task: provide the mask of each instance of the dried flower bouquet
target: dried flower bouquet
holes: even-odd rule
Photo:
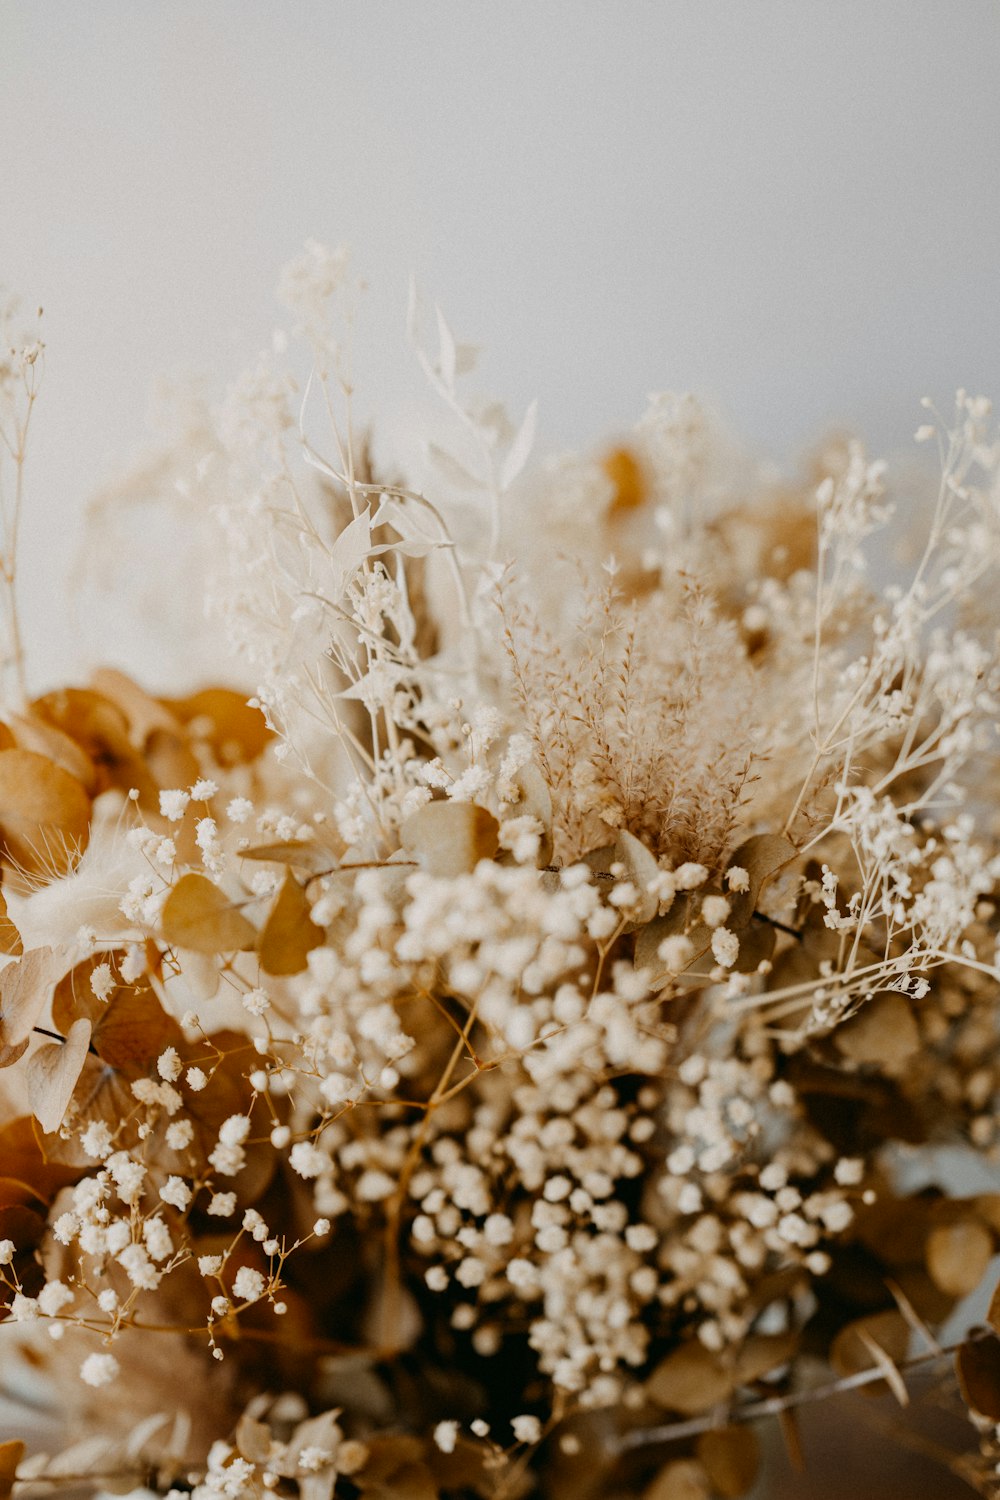
[[[392,1500],[738,1496],[756,1482],[756,1423],[839,1389],[867,1384],[905,1399],[920,1370],[953,1371],[971,1423],[969,1452],[949,1460],[981,1496],[999,1495],[1000,1313],[942,1350],[941,1325],[983,1281],[1000,1242],[1000,1192],[956,1192],[930,1155],[947,1145],[994,1169],[998,1152],[998,614],[1000,451],[987,402],[960,394],[950,421],[931,413],[917,435],[940,449],[941,485],[906,574],[889,581],[891,517],[884,472],[853,440],[828,443],[803,481],[780,485],[737,452],[694,399],[658,395],[621,447],[527,467],[535,423],[463,396],[472,359],[438,314],[434,356],[414,298],[411,337],[455,436],[425,446],[433,484],[380,471],[353,430],[350,379],[335,332],[351,284],[345,257],[310,243],[280,284],[312,369],[298,388],[279,352],[242,378],[161,462],[163,489],[193,497],[214,566],[208,603],[253,672],[254,696],[215,686],[182,698],[155,697],[118,671],[30,699],[17,627],[15,554],[28,433],[44,352],[8,329],[0,375],[7,708],[0,729],[0,1267],[2,1384],[9,1399],[40,1392],[66,1422],[59,1453],[27,1456],[16,1437],[0,1448],[0,1495],[44,1495],[74,1483],[175,1496]]]

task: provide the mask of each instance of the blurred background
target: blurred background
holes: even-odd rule
[[[925,393],[948,403],[957,385],[1000,393],[1000,204],[995,156],[1000,130],[1000,9],[994,0],[766,0],[507,0],[500,6],[372,0],[161,0],[88,0],[86,6],[0,0],[0,282],[43,307],[48,369],[33,436],[22,559],[23,599],[33,680],[41,688],[84,668],[96,653],[154,673],[170,658],[168,617],[155,622],[161,649],[117,629],[113,611],[82,625],[70,615],[66,587],[88,497],[143,447],[150,396],[158,376],[204,375],[219,390],[271,339],[277,271],[308,237],[349,245],[367,283],[355,340],[361,412],[390,412],[423,388],[403,331],[409,273],[445,310],[458,335],[484,347],[483,384],[518,412],[537,394],[542,450],[592,444],[630,426],[651,390],[692,389],[710,398],[745,439],[783,461],[834,425],[849,425],[890,455],[909,443]]]

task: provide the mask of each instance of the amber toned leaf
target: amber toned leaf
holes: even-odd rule
[[[973,1411],[995,1423],[1000,1422],[1000,1340],[992,1333],[987,1336],[970,1338],[961,1345],[956,1356],[956,1367],[963,1398]]]
[[[945,1293],[956,1298],[964,1296],[975,1290],[985,1274],[993,1253],[993,1242],[991,1234],[981,1222],[972,1217],[934,1226],[928,1237],[926,1251],[927,1268],[936,1285]]]
[[[46,1042],[30,1056],[24,1070],[30,1107],[43,1130],[49,1133],[56,1131],[62,1122],[87,1055],[91,1032],[90,1021],[81,1017],[71,1026],[64,1042]]]
[[[240,852],[240,858],[288,865],[311,875],[326,874],[337,868],[338,860],[330,849],[312,842],[291,840],[253,847]]]
[[[89,1018],[93,1028],[90,1046],[106,1065],[133,1076],[146,1072],[168,1046],[182,1046],[183,1033],[177,1021],[163,1009],[148,979],[144,976],[131,985],[115,980],[106,1000],[99,1000],[92,989],[91,976],[99,963],[108,962],[115,976],[118,954],[98,954],[78,965],[57,984],[54,994],[52,1012],[54,1024],[64,1035],[77,1018]]]
[[[700,1463],[692,1459],[679,1459],[668,1463],[656,1476],[651,1483],[643,1492],[643,1500],[711,1500],[711,1488],[708,1476]]]
[[[79,780],[91,796],[96,795],[99,785],[97,770],[92,759],[78,743],[58,728],[35,715],[30,714],[25,716],[16,716],[12,722],[17,746],[44,756],[53,761]]]
[[[626,830],[620,830],[614,843],[603,847],[584,856],[584,862],[597,874],[609,874],[613,865],[623,865],[624,878],[636,887],[640,898],[636,914],[624,930],[630,931],[641,925],[651,922],[657,915],[658,899],[649,893],[647,888],[660,872],[654,856],[641,842]]]
[[[194,733],[203,730],[203,737],[210,743],[220,765],[229,766],[254,760],[263,752],[272,735],[259,709],[251,707],[243,695],[225,688],[209,688],[183,699],[161,701]]]
[[[183,788],[193,784],[201,774],[201,768],[187,741],[181,734],[165,729],[155,729],[149,735],[144,753],[151,789],[150,802],[158,810],[158,789]],[[147,799],[144,793],[140,800],[145,805]]]
[[[143,746],[155,730],[165,730],[176,735],[180,726],[179,720],[160,702],[148,694],[127,675],[115,669],[102,668],[92,674],[91,687],[98,694],[115,704],[127,721],[132,739],[136,745]]]
[[[736,1371],[738,1384],[750,1384],[787,1363],[793,1355],[799,1338],[794,1329],[783,1333],[767,1334],[753,1333],[746,1339],[737,1357]]]
[[[51,997],[55,984],[65,971],[66,957],[52,948],[37,948],[27,952],[18,960],[7,965],[0,973],[0,1049],[15,1047],[28,1038]]]
[[[857,1064],[877,1064],[890,1073],[899,1071],[920,1047],[920,1034],[910,1006],[904,996],[894,991],[882,991],[864,1004],[857,1014],[836,1028],[833,1038],[837,1048],[846,1057]]]
[[[256,930],[220,889],[204,876],[190,872],[181,877],[168,896],[162,912],[162,929],[168,944],[202,953],[228,952],[252,948],[256,939]]]
[[[987,1320],[995,1332],[1000,1332],[1000,1283],[998,1283],[993,1292],[990,1303],[987,1316]]]
[[[269,913],[261,934],[259,950],[261,966],[270,975],[290,975],[299,973],[306,968],[308,953],[323,941],[324,930],[312,921],[310,915],[310,903],[303,889],[293,875],[288,872]]]
[[[737,848],[727,861],[727,868],[741,868],[746,870],[749,878],[749,889],[742,893],[728,893],[731,909],[727,925],[736,930],[748,923],[758,903],[761,891],[767,882],[794,859],[799,852],[791,841],[779,835],[764,834],[752,837]]]
[[[144,802],[148,802],[151,789],[151,780],[148,769],[130,737],[128,720],[116,703],[91,689],[65,688],[45,695],[30,705],[34,714],[72,739],[84,750],[96,769],[101,790],[113,785],[124,791],[137,787]]]
[[[607,453],[602,460],[602,468],[613,485],[612,511],[627,512],[640,507],[645,501],[649,492],[644,470],[636,454],[628,447],[616,447]]]
[[[5,898],[0,891],[0,953],[8,956],[19,957],[23,954],[23,945],[20,933],[9,915]]]
[[[30,1116],[21,1116],[0,1129],[0,1162],[7,1177],[13,1177],[28,1185],[48,1203],[62,1187],[75,1184],[88,1168],[49,1159],[40,1141],[37,1123]]]
[[[25,1445],[23,1441],[17,1440],[11,1440],[0,1443],[0,1500],[8,1500],[12,1492],[17,1469],[25,1453]]]
[[[727,1399],[732,1390],[732,1378],[716,1357],[700,1343],[692,1341],[677,1348],[656,1367],[646,1382],[646,1390],[650,1399],[659,1405],[687,1416],[697,1415]]]
[[[737,1500],[752,1488],[759,1465],[759,1445],[753,1429],[747,1426],[731,1426],[702,1433],[697,1442],[697,1456],[708,1476],[715,1491],[726,1500]]]
[[[870,1315],[853,1321],[840,1330],[833,1342],[830,1352],[830,1362],[838,1375],[848,1376],[879,1367],[882,1363],[882,1356],[896,1366],[905,1362],[908,1353],[911,1330],[906,1320],[898,1310],[893,1309]],[[886,1387],[876,1381],[869,1389],[875,1393],[884,1393]]]
[[[35,884],[63,876],[75,867],[89,839],[91,801],[81,782],[51,760],[26,749],[0,750],[0,856],[17,871],[22,871]]]
[[[10,1239],[16,1248],[12,1268],[23,1292],[31,1297],[44,1285],[45,1274],[35,1258],[34,1252],[41,1242],[47,1228],[45,1216],[31,1208],[16,1204],[0,1206],[0,1239]],[[10,1286],[0,1283],[0,1320],[4,1317],[14,1294]]]
[[[489,811],[473,803],[446,801],[430,802],[408,818],[401,828],[403,846],[415,855],[424,869],[434,876],[448,877],[470,872],[481,859],[493,859],[498,847],[498,823]]]

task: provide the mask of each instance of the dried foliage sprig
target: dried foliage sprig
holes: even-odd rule
[[[618,447],[527,467],[536,424],[466,394],[475,359],[435,314],[436,353],[422,346],[425,311],[411,298],[410,338],[455,434],[426,444],[415,477],[384,473],[355,429],[351,372],[338,333],[353,296],[347,256],[310,243],[280,284],[313,368],[302,389],[275,353],[184,424],[185,441],[143,472],[143,486],[195,498],[204,527],[211,610],[254,674],[253,696],[214,685],[186,697],[154,697],[119,671],[28,701],[11,601],[11,692],[0,734],[0,1085],[0,1272],[6,1389],[30,1366],[66,1419],[68,1445],[53,1459],[0,1445],[0,1495],[86,1484],[215,1497],[443,1497],[736,1495],[751,1488],[758,1463],[753,1423],[845,1389],[871,1385],[908,1401],[910,1373],[951,1358],[979,1451],[962,1470],[983,1496],[999,1495],[1000,1317],[943,1349],[937,1331],[986,1277],[1000,1241],[1000,1193],[907,1186],[903,1158],[948,1147],[992,1167],[999,1151],[997,754],[1000,452],[988,403],[959,394],[953,419],[932,414],[916,436],[939,443],[942,479],[909,578],[888,582],[889,478],[855,441],[828,443],[805,478],[779,487],[737,451],[693,398],[660,395]],[[3,368],[3,432],[15,482],[4,535],[4,579],[13,602],[13,552],[39,346],[16,343]],[[127,482],[102,504],[103,524],[130,495]]]

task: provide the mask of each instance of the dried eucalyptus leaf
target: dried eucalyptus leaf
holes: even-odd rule
[[[164,938],[169,944],[202,953],[215,953],[245,950],[253,947],[257,936],[256,930],[220,889],[204,876],[189,872],[183,876],[172,889],[164,905],[161,921]]]
[[[877,1367],[881,1362],[873,1353],[873,1344],[895,1365],[901,1365],[907,1357],[911,1332],[909,1324],[898,1310],[891,1309],[854,1320],[841,1329],[833,1341],[830,1352],[830,1363],[838,1375],[849,1376]],[[870,1388],[877,1393],[885,1390],[878,1382]]]
[[[731,1426],[708,1431],[699,1437],[696,1450],[698,1459],[704,1468],[715,1491],[726,1500],[737,1500],[752,1488],[759,1465],[759,1445],[753,1428],[746,1426]]]
[[[679,1459],[668,1463],[656,1476],[651,1483],[643,1492],[642,1500],[711,1500],[711,1486],[709,1478],[701,1464],[692,1459]]]
[[[656,1367],[646,1382],[646,1394],[656,1404],[686,1416],[695,1416],[729,1398],[733,1388],[732,1377],[714,1354],[696,1341],[679,1346]]]
[[[779,835],[763,834],[752,837],[737,848],[727,862],[727,869],[741,868],[746,870],[749,878],[749,889],[744,892],[733,892],[730,896],[730,914],[727,925],[735,931],[748,923],[758,903],[761,890],[768,881],[797,856],[798,851],[791,841]]]
[[[0,1500],[8,1500],[12,1492],[18,1467],[25,1453],[25,1445],[23,1441],[17,1440],[11,1440],[0,1443]]]
[[[0,891],[0,954],[16,957],[20,957],[24,951],[21,936],[14,922],[9,916],[5,898]]]
[[[69,873],[76,866],[88,842],[91,810],[91,800],[82,782],[47,757],[26,749],[0,750],[0,856],[17,871],[30,878],[31,884],[46,883]]]
[[[963,1398],[972,1410],[994,1423],[1000,1422],[1000,1340],[993,1333],[985,1337],[969,1338],[960,1346],[956,1358],[956,1369]]]
[[[8,964],[0,973],[0,1047],[15,1047],[28,1038],[51,997],[54,987],[66,971],[66,957],[53,948],[44,947],[30,950],[16,962]]]
[[[613,865],[623,865],[625,873],[623,878],[634,885],[639,894],[639,900],[635,916],[625,926],[624,931],[632,931],[641,925],[650,923],[657,915],[658,899],[646,889],[660,872],[655,858],[641,842],[626,830],[620,830],[614,843],[604,846],[585,855],[583,861],[595,874],[609,875]]]
[[[898,1072],[920,1047],[920,1034],[910,1006],[904,996],[895,991],[884,991],[875,995],[851,1018],[837,1027],[834,1033],[834,1042],[840,1052],[854,1063],[879,1065],[888,1073]]]
[[[299,973],[306,968],[308,953],[324,941],[324,929],[313,922],[310,915],[310,903],[301,885],[289,871],[276,896],[260,937],[259,953],[261,966],[266,973],[274,975],[290,975]]]
[[[470,802],[436,801],[427,804],[409,817],[402,826],[401,835],[404,848],[413,853],[423,868],[436,877],[452,877],[472,871],[481,859],[493,859],[499,846],[499,829],[497,821],[488,810]]]
[[[993,1254],[993,1236],[978,1219],[967,1218],[934,1227],[928,1236],[926,1250],[927,1269],[936,1285],[949,1296],[958,1298],[969,1294],[977,1288],[985,1274]]]
[[[24,1070],[30,1108],[44,1131],[50,1133],[56,1131],[62,1122],[88,1053],[91,1031],[90,1021],[82,1017],[71,1026],[64,1042],[48,1042],[38,1048],[28,1060]]]
[[[318,844],[302,840],[291,840],[248,848],[240,852],[240,858],[258,861],[284,864],[312,875],[326,874],[336,869],[338,862],[332,851]]]

